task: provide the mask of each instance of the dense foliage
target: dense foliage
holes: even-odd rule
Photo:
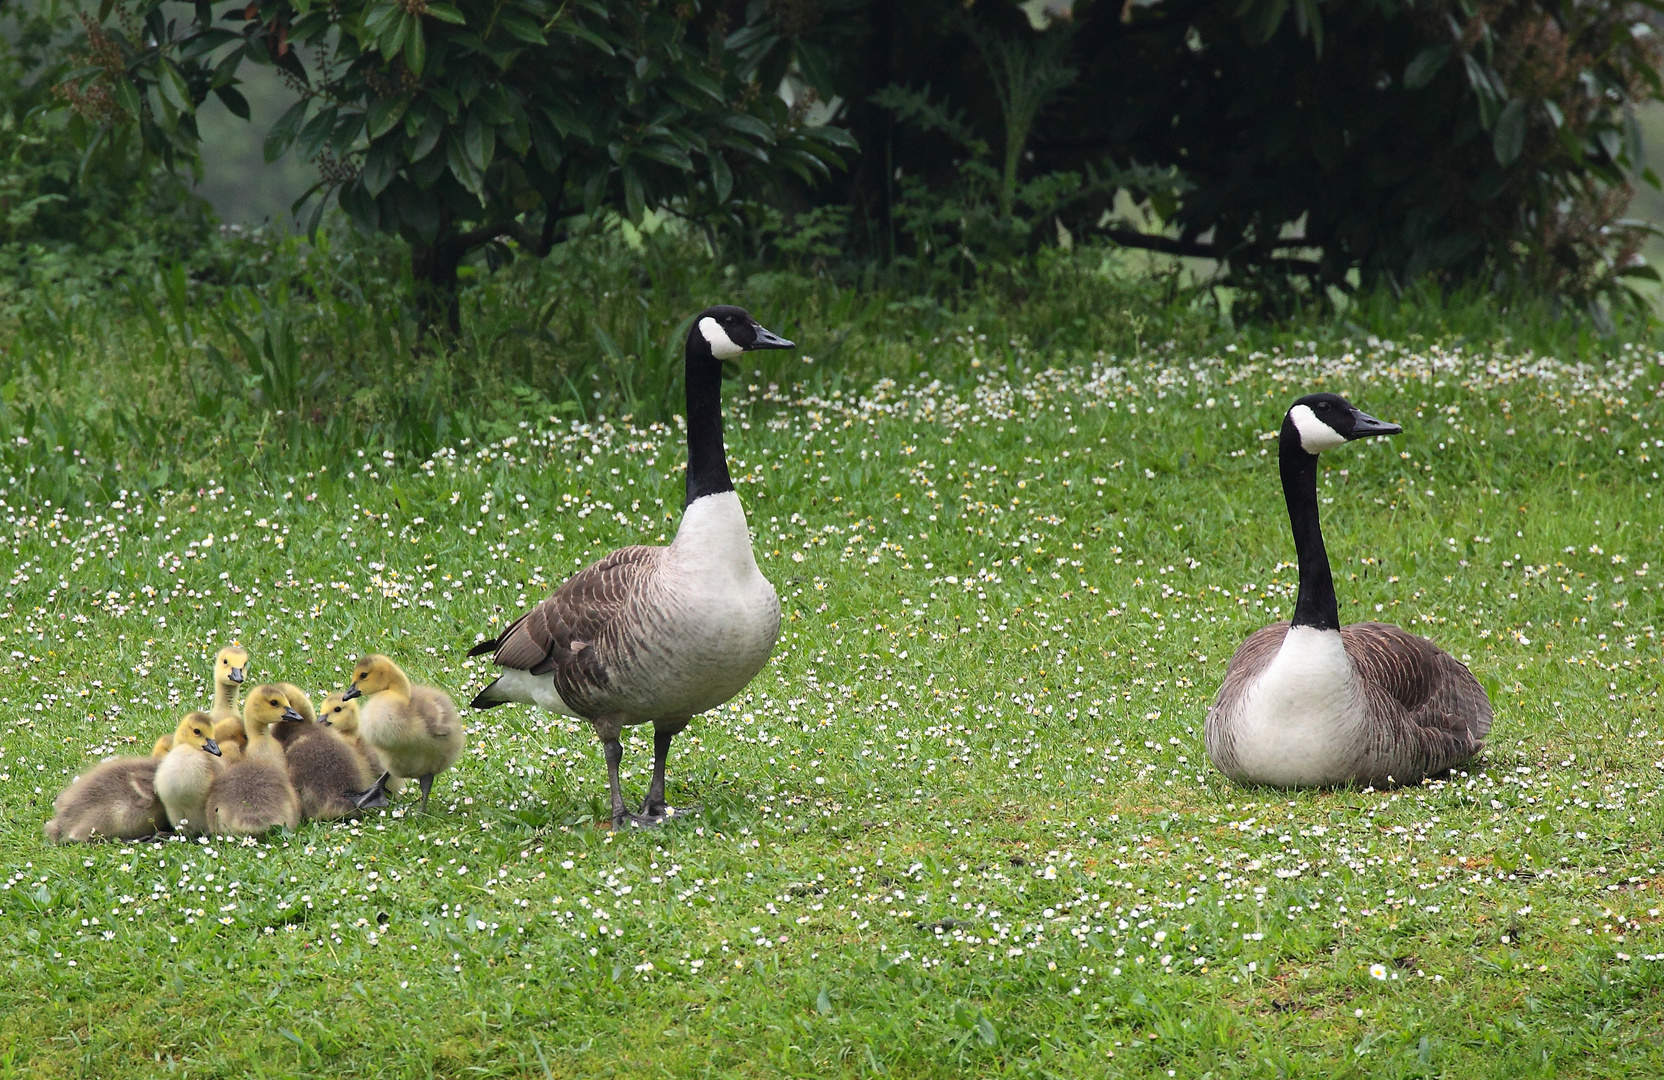
[[[1290,276],[1316,287],[1404,283],[1426,273],[1448,279],[1489,277],[1585,300],[1610,290],[1620,275],[1647,272],[1634,261],[1642,230],[1619,220],[1643,165],[1634,109],[1659,91],[1659,44],[1644,4],[1506,0],[1490,3],[1301,0],[1167,0],[1125,5],[1093,0],[1035,29],[1069,5],[935,2],[896,5],[874,1],[856,12],[833,6],[805,35],[854,37],[841,65],[804,67],[844,101],[864,156],[847,200],[859,215],[858,238],[883,257],[982,256],[1049,241],[1060,223],[1077,236],[1102,231],[1119,242],[1221,261],[1228,280],[1285,303]],[[1144,203],[1149,219],[1131,223],[1115,200],[1125,191]]]
[[[234,73],[244,61],[276,65],[302,93],[266,138],[268,160],[292,148],[318,165],[321,176],[310,218],[314,230],[331,196],[363,233],[394,233],[412,244],[414,270],[457,329],[456,271],[468,252],[487,244],[494,265],[512,256],[505,239],[540,257],[565,236],[567,219],[608,207],[636,221],[660,206],[703,223],[722,218],[740,189],[756,197],[785,174],[811,180],[842,164],[836,148],[849,140],[839,128],[812,127],[763,85],[778,85],[782,72],[762,73],[721,12],[690,3],[603,4],[518,0],[509,3],[370,0],[324,5],[305,0],[263,0],[217,16],[204,2],[181,24],[166,19],[159,1],[137,5],[138,29],[92,27],[93,41],[123,60],[84,68],[72,92],[104,102],[110,127],[136,122],[150,147],[163,156],[196,152],[193,110],[211,92],[246,115]]]
[[[1092,238],[1212,261],[1253,310],[1280,312],[1338,290],[1400,288],[1421,276],[1575,299],[1601,319],[1626,278],[1654,274],[1637,256],[1646,227],[1621,218],[1643,169],[1636,107],[1659,92],[1660,39],[1648,19],[1657,2],[1157,0],[1151,2],[791,0],[607,3],[266,0],[218,10],[206,1],[176,15],[157,0],[106,4],[56,91],[75,114],[65,130],[89,162],[144,171],[143,161],[188,169],[200,151],[194,110],[211,95],[246,114],[236,72],[243,63],[270,64],[291,80],[301,99],[268,135],[267,154],[295,153],[319,166],[308,222],[338,204],[360,231],[402,237],[428,314],[458,329],[457,270],[476,251],[494,268],[521,252],[543,257],[557,244],[615,214],[640,226],[652,211],[691,221],[718,260],[850,275],[879,269],[913,289],[950,291],[992,271],[1022,274],[1039,248]]]
[[[109,131],[116,152],[87,157],[84,122],[56,107],[62,99],[54,90],[63,74],[83,58],[65,51],[61,44],[80,28],[69,5],[49,0],[42,4],[10,10],[0,28],[0,294],[68,272],[106,274],[123,262],[172,257],[202,239],[211,223],[205,204],[192,196],[179,177],[125,141],[133,135],[126,129]]]

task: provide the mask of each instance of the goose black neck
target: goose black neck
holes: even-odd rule
[[[1292,422],[1285,420],[1280,438],[1279,459],[1281,478],[1298,560],[1299,586],[1291,625],[1326,630],[1340,629],[1337,599],[1320,525],[1316,482],[1318,457],[1301,449],[1299,433]]]
[[[721,363],[711,355],[709,348],[696,328],[689,338],[686,359],[687,433],[688,468],[687,473],[687,505],[704,496],[734,490],[727,463],[722,428],[721,405]]]

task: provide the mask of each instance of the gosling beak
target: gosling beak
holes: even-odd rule
[[[245,680],[245,668],[241,667],[231,667],[229,674],[229,678],[232,683],[237,684],[242,684]]]
[[[794,343],[758,325],[755,327],[756,339],[749,347],[748,351],[768,349],[791,349],[796,347]]]
[[[342,697],[343,701],[347,701],[355,699],[362,696],[362,692],[356,685],[352,685],[343,692]]]
[[[286,707],[282,715],[282,719],[286,721],[302,722],[305,718],[292,707]]]
[[[327,727],[331,727],[333,726],[330,720],[326,717],[320,716],[317,721],[320,724]]]
[[[222,756],[222,752],[216,740],[209,738],[204,742],[203,749],[211,755],[218,757]]]
[[[1354,410],[1352,431],[1347,437],[1348,441],[1380,436],[1387,436],[1401,434],[1403,430],[1401,426],[1395,423],[1380,420],[1360,411]]]

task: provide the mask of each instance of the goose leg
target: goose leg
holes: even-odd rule
[[[422,795],[419,806],[419,812],[426,814],[430,794],[434,779],[434,774],[425,775],[418,780],[421,789]]]
[[[388,801],[386,797],[387,785],[391,778],[391,774],[384,772],[370,788],[362,792],[356,793],[347,793],[347,797],[353,801],[356,807],[363,809],[388,806]]]
[[[685,728],[689,721],[685,718],[679,720],[655,722],[655,753],[653,774],[648,793],[642,805],[641,815],[662,821],[666,817],[667,806],[664,799],[665,771],[669,749],[675,735]]]
[[[615,831],[623,829],[628,823],[640,827],[650,827],[660,824],[660,820],[630,812],[625,803],[620,785],[619,772],[623,751],[620,740],[616,737],[602,739],[603,751],[607,763],[612,827]]]

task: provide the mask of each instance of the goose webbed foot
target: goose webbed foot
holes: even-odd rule
[[[351,799],[357,808],[364,809],[389,806],[386,786],[391,778],[390,772],[384,772],[368,790],[356,793],[347,793],[347,798]]]

